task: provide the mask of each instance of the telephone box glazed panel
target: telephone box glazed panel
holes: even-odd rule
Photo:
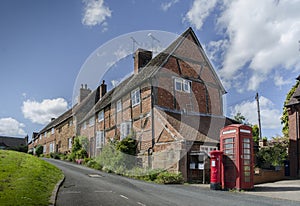
[[[252,128],[248,126],[244,125],[230,125],[223,128],[220,133],[220,149],[223,153],[222,172],[222,189],[253,189],[254,187],[253,179],[254,171],[253,165],[254,165],[253,151],[253,147]]]

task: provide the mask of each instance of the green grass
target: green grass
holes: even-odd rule
[[[0,150],[0,205],[43,205],[49,205],[49,199],[56,184],[63,176],[62,172],[57,168],[50,164],[38,158],[28,154],[11,151]]]

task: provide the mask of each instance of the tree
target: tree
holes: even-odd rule
[[[284,136],[284,137],[288,137],[289,128],[288,121],[288,112],[286,107],[285,106],[289,101],[294,93],[299,84],[299,81],[296,82],[296,83],[291,89],[288,93],[286,97],[286,99],[284,103],[283,109],[283,113],[281,119],[281,124],[283,125],[282,132]]]
[[[43,146],[42,145],[38,145],[35,150],[35,154],[39,157],[42,153],[43,155]]]
[[[257,124],[256,124],[252,126],[252,130],[253,140],[258,146],[259,142],[259,128]]]
[[[244,124],[246,122],[246,118],[239,112],[234,116],[234,120],[238,121],[239,123]]]
[[[286,159],[288,155],[287,151],[288,145],[288,138],[286,137],[273,137],[271,143],[273,144],[272,145],[265,147],[261,148],[257,154],[256,153],[257,158],[257,162],[258,166],[264,168],[268,168],[271,166],[281,166],[283,165],[283,161],[286,160]]]

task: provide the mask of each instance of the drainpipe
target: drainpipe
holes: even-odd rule
[[[296,157],[297,161],[297,169],[296,173],[297,171],[297,176],[299,176],[299,113],[296,109],[296,153],[297,159]]]

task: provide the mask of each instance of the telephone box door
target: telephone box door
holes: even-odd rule
[[[251,189],[254,187],[253,180],[254,170],[253,166],[254,162],[253,155],[253,147],[252,128],[248,126],[244,125],[230,125],[225,127],[221,130],[220,139],[220,148],[224,155],[223,156],[222,187],[229,189]]]

